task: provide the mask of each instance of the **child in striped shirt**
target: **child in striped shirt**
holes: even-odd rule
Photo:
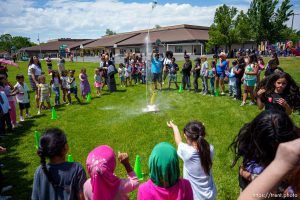
[[[38,77],[39,83],[37,86],[38,86],[38,94],[40,101],[39,106],[38,115],[40,115],[42,106],[44,101],[46,101],[48,106],[48,108],[51,112],[51,107],[50,100],[51,92],[49,84],[46,84],[46,77],[43,75],[42,75]]]

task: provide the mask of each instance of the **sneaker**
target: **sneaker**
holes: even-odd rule
[[[214,97],[216,95],[212,94],[210,95]]]
[[[25,117],[20,116],[20,121],[25,121],[24,118]]]
[[[255,105],[255,102],[250,102],[249,105]]]
[[[242,106],[246,105],[246,102],[242,102],[240,106]]]
[[[12,189],[14,187],[11,185],[6,185],[8,186],[4,186],[1,191],[1,193],[7,192],[8,191]]]
[[[29,114],[26,114],[27,119],[28,118],[29,118],[33,117]]]
[[[225,96],[225,93],[223,92],[220,94],[223,96]]]
[[[41,113],[42,112],[38,111],[37,115],[40,115]]]

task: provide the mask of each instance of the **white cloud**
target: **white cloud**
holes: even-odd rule
[[[169,3],[162,5],[158,5],[151,14],[151,3],[125,3],[118,0],[97,0],[92,2],[61,0],[50,0],[41,8],[36,6],[34,1],[28,0],[2,0],[0,11],[0,34],[8,33],[30,37],[34,43],[39,33],[41,41],[46,41],[50,39],[65,37],[78,38],[98,38],[105,34],[106,27],[119,33],[148,28],[150,19],[150,28],[157,24],[161,26],[165,26],[183,24],[189,24],[205,26],[210,26],[213,20],[215,10],[218,5],[212,6],[193,6],[189,4],[183,4]],[[239,5],[238,8],[246,10],[248,6]]]

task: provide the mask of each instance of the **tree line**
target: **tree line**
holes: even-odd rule
[[[2,34],[0,37],[0,50],[9,52],[10,53],[14,53],[18,50],[24,47],[28,47],[36,45],[36,44],[30,41],[30,38],[26,37],[18,36],[12,36],[9,34]]]
[[[291,40],[296,44],[300,38],[300,31],[292,30],[292,27],[287,27],[286,23],[294,13],[290,0],[283,0],[279,6],[279,0],[252,0],[249,8],[246,13],[243,10],[239,11],[234,7],[230,7],[224,4],[216,9],[213,23],[210,27],[209,34],[209,39],[206,47],[208,51],[216,46],[225,45],[226,49],[231,50],[232,44],[236,43],[245,44],[246,42],[253,41],[257,44],[259,44],[263,41],[267,41],[271,43],[279,42],[283,42],[287,40]]]

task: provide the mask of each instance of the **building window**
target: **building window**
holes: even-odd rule
[[[140,48],[135,48],[135,53],[140,53]]]
[[[175,46],[175,53],[182,53],[183,51],[183,50],[182,46]]]

